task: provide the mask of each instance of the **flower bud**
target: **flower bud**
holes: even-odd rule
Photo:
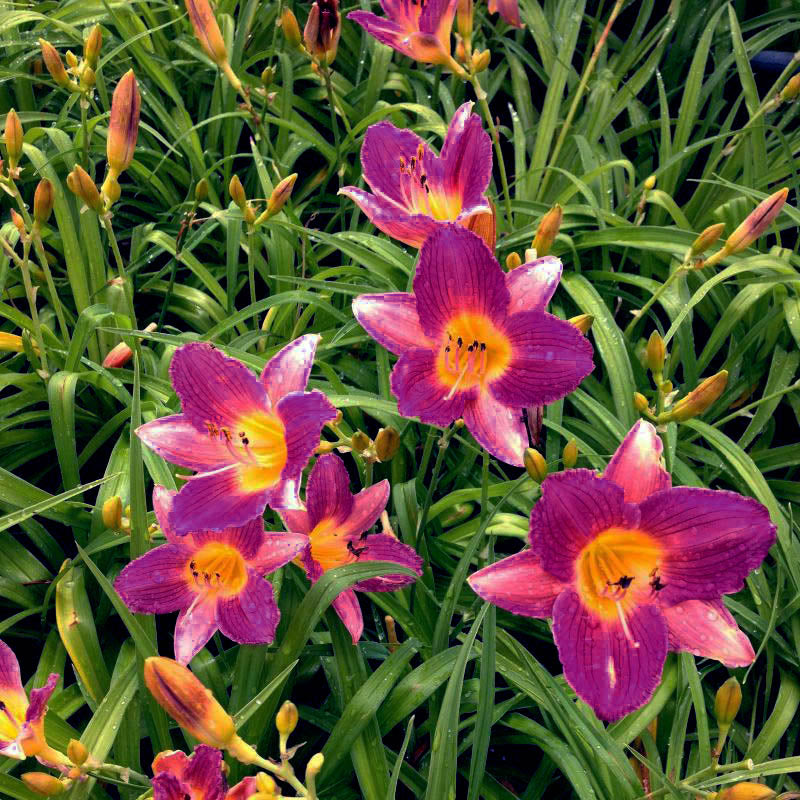
[[[95,183],[81,165],[77,165],[68,175],[66,180],[68,188],[90,208],[99,213],[103,212],[103,201]]]
[[[353,451],[360,453],[370,446],[371,442],[370,438],[363,432],[358,430],[351,435],[350,444]]]
[[[594,316],[590,314],[582,314],[569,319],[568,321],[577,328],[582,334],[586,335],[592,327],[594,320]]]
[[[465,42],[470,43],[473,31],[474,9],[474,0],[458,0],[456,14],[457,29],[459,34]]]
[[[647,412],[649,408],[649,404],[647,398],[641,393],[635,391],[633,398],[634,405],[637,410],[641,413]]]
[[[86,65],[81,74],[80,81],[81,86],[85,88],[90,88],[94,86],[96,82],[96,74],[93,68]]]
[[[280,735],[288,737],[295,729],[299,720],[299,713],[296,705],[289,700],[285,700],[276,715],[275,720],[276,727]]]
[[[739,710],[742,700],[742,692],[740,684],[736,677],[731,677],[720,686],[716,694],[714,710],[715,715],[720,728],[728,729],[734,720]]]
[[[747,217],[727,239],[724,248],[726,254],[738,253],[748,247],[763,235],[779,214],[788,196],[788,188],[784,187],[761,202]]]
[[[266,67],[261,74],[261,82],[265,89],[269,88],[272,84],[274,79],[275,73],[274,68],[270,67]]]
[[[517,252],[513,251],[506,257],[506,269],[510,271],[517,268],[522,264],[522,260],[520,256]]]
[[[280,24],[287,42],[292,48],[298,48],[302,40],[298,23],[296,18],[291,9],[285,8],[281,16]]]
[[[662,375],[666,355],[665,344],[663,339],[658,331],[654,330],[649,339],[646,348],[646,357],[648,368],[654,376],[658,376]]]
[[[268,218],[280,212],[285,204],[291,196],[295,182],[297,178],[297,173],[293,173],[279,182],[270,195],[267,206],[266,213]]]
[[[46,223],[50,217],[52,212],[54,201],[54,190],[51,182],[45,178],[38,183],[34,196],[34,219],[39,223]]]
[[[229,183],[229,193],[233,201],[240,209],[244,214],[244,211],[247,206],[247,198],[242,184],[237,174],[234,174]]]
[[[219,66],[226,62],[228,57],[225,43],[218,25],[208,0],[185,0],[185,5],[196,37],[207,55]]]
[[[776,793],[766,785],[753,782],[741,782],[724,789],[717,794],[717,800],[770,800],[776,797]]]
[[[541,453],[535,448],[530,447],[525,450],[523,457],[524,466],[529,475],[535,482],[540,483],[547,477],[548,471],[547,463]]]
[[[265,772],[261,772],[256,775],[256,785],[258,792],[266,794],[275,794],[277,790],[277,785],[272,776]]]
[[[105,501],[102,508],[102,520],[107,529],[117,531],[121,529],[123,510],[122,501],[119,495],[114,495]]]
[[[133,159],[138,133],[141,99],[133,70],[129,70],[122,78],[113,93],[107,143],[107,158],[110,171],[117,175],[127,169]]]
[[[474,73],[478,73],[486,70],[489,66],[491,58],[491,51],[487,49],[480,52],[473,53],[472,58],[472,65]]]
[[[21,774],[21,778],[26,787],[37,794],[49,797],[55,796],[64,793],[67,788],[63,782],[54,776],[47,773],[35,772]]]
[[[579,449],[576,441],[573,437],[565,446],[562,453],[562,458],[565,469],[571,469],[575,467],[579,454]]]
[[[100,25],[96,24],[91,30],[84,44],[84,59],[89,68],[96,70],[102,43],[102,31]]]
[[[786,101],[794,101],[800,93],[800,74],[795,74],[786,84],[780,93],[781,100]]]
[[[23,151],[23,129],[19,117],[13,108],[8,111],[6,118],[4,135],[8,162],[10,171],[16,168]]]
[[[124,342],[120,342],[107,354],[101,365],[107,368],[120,368],[130,361],[133,355],[132,349]],[[157,328],[157,323],[154,322],[147,325],[144,330],[146,332],[154,332]]]
[[[72,51],[68,50],[65,54],[65,59],[70,70],[77,70],[79,64],[78,59]]]
[[[336,57],[341,30],[341,19],[338,6],[338,0],[315,0],[311,7],[303,35],[305,46],[309,54],[322,64],[330,65]]]
[[[73,83],[69,77],[60,56],[54,46],[44,39],[40,37],[39,42],[41,49],[44,63],[49,73],[57,85],[63,88],[68,89],[72,87]]]
[[[322,769],[324,762],[324,757],[322,753],[317,753],[312,756],[307,765],[306,772],[306,776],[311,776],[315,777]]]
[[[700,382],[699,386],[678,402],[666,416],[667,421],[685,421],[695,417],[707,410],[722,394],[727,386],[728,376],[728,371],[724,370]]]
[[[110,170],[101,188],[101,192],[105,202],[105,206],[109,207],[118,201],[121,195],[121,188],[119,183],[113,172]]]
[[[24,344],[21,336],[15,334],[0,332],[0,352],[13,352],[20,353],[24,352]]]
[[[699,255],[705,252],[716,243],[725,228],[724,223],[718,223],[707,227],[699,234],[690,247],[690,255],[693,256]]]
[[[10,212],[11,219],[19,234],[20,238],[24,238],[27,234],[27,230],[23,219],[16,210],[12,208]]]
[[[494,251],[496,243],[496,214],[494,204],[489,200],[491,211],[480,211],[471,215],[460,223],[482,238],[490,250]]]
[[[202,202],[206,200],[208,196],[208,181],[205,177],[196,183],[195,190],[195,200],[198,202]]]
[[[532,248],[536,250],[537,257],[541,257],[547,255],[550,251],[553,243],[559,231],[563,217],[563,212],[561,206],[556,204],[544,215],[540,223],[532,243]]]
[[[649,191],[655,188],[656,184],[656,175],[650,175],[644,182],[644,188]]]
[[[386,462],[391,460],[398,450],[400,443],[400,436],[398,431],[394,427],[390,426],[385,428],[380,429],[375,439],[374,445],[376,454],[380,462]]]
[[[80,767],[88,759],[89,752],[86,746],[78,740],[74,739],[70,739],[67,749],[67,754],[71,762]]]

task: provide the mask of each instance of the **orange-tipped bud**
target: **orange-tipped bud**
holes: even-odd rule
[[[27,231],[24,220],[21,216],[13,207],[10,211],[11,220],[18,232],[20,237],[23,238],[27,235]]]
[[[496,243],[496,214],[494,204],[489,200],[491,211],[476,212],[465,219],[461,224],[482,238],[489,248],[494,251]]]
[[[4,135],[8,162],[10,170],[14,170],[17,166],[23,151],[23,136],[24,134],[20,119],[13,107],[8,112],[6,116]]]
[[[202,743],[225,750],[237,738],[233,720],[216,700],[211,693],[188,668],[171,659],[163,657],[150,657],[145,660],[144,669],[145,683],[155,699],[179,725]]]
[[[594,316],[590,314],[581,314],[569,319],[568,321],[577,328],[582,334],[587,335],[592,326],[594,321]]]
[[[522,264],[522,260],[518,252],[512,251],[506,258],[505,264],[508,271],[515,269]]]
[[[103,523],[107,529],[117,531],[121,529],[122,525],[123,509],[122,500],[118,495],[114,495],[106,500],[103,504],[102,509],[102,517]]]
[[[787,83],[780,93],[780,96],[783,101],[794,101],[800,93],[800,74],[795,74]]]
[[[537,257],[541,257],[549,253],[561,226],[563,215],[562,207],[556,203],[543,217],[540,223],[532,243],[532,248],[536,250]]]
[[[103,209],[103,201],[96,185],[86,171],[78,164],[68,175],[66,180],[68,188],[90,208],[98,213],[102,213]]]
[[[47,222],[51,215],[53,209],[54,199],[54,189],[52,184],[49,180],[45,178],[38,183],[34,196],[34,217],[35,221],[42,224]]]
[[[96,70],[102,45],[102,31],[100,25],[96,24],[91,30],[84,44],[84,59],[86,63],[92,70]]]
[[[304,43],[308,53],[320,63],[329,65],[335,60],[341,31],[341,19],[338,6],[338,0],[315,0],[311,7],[303,35]]]
[[[219,66],[226,62],[228,57],[226,46],[212,9],[208,0],[185,0],[185,4],[189,18],[193,27],[195,35],[207,55]]]
[[[776,793],[766,785],[753,782],[742,782],[726,788],[721,791],[717,794],[717,800],[770,800],[776,797]]]
[[[68,744],[67,750],[67,754],[71,762],[76,765],[79,766],[83,765],[89,756],[89,752],[86,746],[80,741],[75,739],[71,739]]]
[[[202,202],[207,199],[209,186],[207,178],[203,178],[196,184],[195,189],[195,200],[198,202]]]
[[[548,471],[547,463],[541,453],[536,448],[528,447],[524,453],[523,460],[525,468],[529,475],[535,482],[540,483],[547,477]]]
[[[74,85],[68,74],[59,54],[53,45],[43,38],[39,38],[39,42],[41,49],[44,63],[49,73],[58,86],[69,90]]]
[[[738,713],[742,700],[742,692],[740,683],[735,677],[731,677],[720,686],[716,694],[715,701],[714,712],[718,723],[721,729],[728,730]]]
[[[654,330],[649,339],[646,348],[646,357],[648,368],[654,376],[659,376],[662,374],[666,355],[665,343],[659,332]]]
[[[350,445],[353,451],[360,453],[362,452],[370,446],[371,442],[370,438],[362,431],[358,430],[353,433],[350,439]]]
[[[696,256],[705,252],[714,245],[721,235],[724,229],[724,223],[718,223],[707,227],[699,234],[690,247],[690,256]]]
[[[574,468],[577,462],[579,454],[579,449],[575,439],[571,439],[565,446],[562,453],[563,464],[565,469],[570,469]]]
[[[474,16],[474,0],[458,0],[456,14],[457,29],[459,34],[465,42],[469,43],[472,37]]]
[[[400,436],[398,431],[393,427],[390,426],[385,428],[380,429],[374,441],[374,446],[377,457],[380,462],[386,462],[392,459],[398,450],[400,443]]]
[[[270,195],[265,213],[268,219],[280,212],[291,196],[297,177],[297,173],[293,173],[279,182]]]
[[[244,188],[237,174],[234,174],[229,183],[229,193],[232,200],[243,212],[247,206],[247,199]]]
[[[138,133],[141,99],[133,70],[129,70],[122,78],[113,93],[107,143],[107,158],[110,170],[118,174],[127,169],[133,159]]]
[[[678,402],[666,415],[667,421],[685,421],[693,418],[703,413],[721,396],[727,386],[728,376],[728,371],[724,370],[701,382],[699,386]]]
[[[287,42],[292,48],[297,48],[300,46],[302,39],[298,23],[294,14],[289,8],[285,8],[281,16],[280,24]]]
[[[745,249],[763,235],[782,210],[788,195],[788,187],[784,188],[772,194],[758,205],[727,239],[724,248],[727,254],[737,253]]]
[[[637,410],[641,413],[647,412],[649,408],[649,404],[647,398],[641,393],[635,391],[633,398],[634,405]]]
[[[132,349],[125,342],[120,342],[107,354],[101,365],[107,368],[120,368],[130,361],[133,355]],[[147,325],[144,330],[146,332],[154,332],[157,328],[157,323],[154,322]]]
[[[23,773],[21,778],[24,783],[29,789],[37,794],[47,797],[52,797],[61,794],[66,791],[67,787],[63,782],[54,776],[47,773],[35,772]]]
[[[486,70],[489,66],[491,58],[491,52],[487,49],[477,53],[473,53],[472,60],[472,67],[474,72],[478,73]]]

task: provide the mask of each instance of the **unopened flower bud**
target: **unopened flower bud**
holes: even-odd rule
[[[247,198],[242,184],[237,174],[234,174],[229,183],[229,194],[234,203],[243,211],[247,205]]]
[[[324,762],[324,757],[322,753],[317,753],[312,756],[307,765],[306,772],[306,776],[316,776],[322,769]]]
[[[8,162],[10,171],[16,168],[23,151],[23,129],[19,117],[13,108],[8,111],[6,117],[4,135]]]
[[[52,184],[49,180],[45,178],[38,183],[34,196],[34,219],[39,223],[46,223],[50,217],[53,209],[54,199],[54,189]]]
[[[491,58],[491,52],[487,49],[477,53],[473,53],[472,60],[472,65],[474,73],[478,73],[486,70],[489,66]]]
[[[205,177],[196,183],[195,190],[195,200],[198,202],[202,202],[206,200],[208,196],[208,181]]]
[[[781,101],[794,101],[800,93],[800,74],[795,74],[787,83],[782,90],[780,94]]]
[[[701,382],[699,386],[678,402],[667,415],[668,421],[684,421],[694,418],[708,409],[722,394],[727,386],[728,376],[728,371],[724,370]]]
[[[358,430],[351,435],[350,445],[353,451],[360,453],[370,446],[371,442],[370,438],[363,432]]]
[[[274,79],[275,73],[274,68],[270,67],[266,67],[261,74],[261,82],[265,89],[270,87]]]
[[[455,51],[454,51],[456,60],[460,63],[466,63],[467,57],[467,53],[466,48],[464,42],[460,37],[457,40]]]
[[[35,772],[21,774],[21,779],[28,788],[37,794],[48,797],[56,796],[65,792],[67,788],[63,782],[54,776],[47,773]]]
[[[658,331],[654,330],[649,339],[646,348],[646,357],[648,368],[654,376],[658,376],[662,375],[666,355],[665,344],[663,339]]]
[[[385,428],[380,429],[375,439],[374,445],[376,454],[380,462],[386,462],[391,460],[398,450],[400,443],[400,436],[398,431],[394,427],[390,426]]]
[[[459,34],[465,42],[470,43],[473,31],[474,9],[474,0],[458,0],[456,14],[457,29]]]
[[[655,188],[656,184],[656,175],[650,175],[644,182],[644,188],[649,191]]]
[[[122,501],[119,495],[114,495],[105,501],[102,508],[102,520],[107,529],[116,531],[121,529],[123,510]]]
[[[341,30],[341,19],[338,6],[338,0],[315,0],[311,7],[303,35],[304,43],[309,54],[322,64],[330,65],[336,57]]]
[[[103,212],[103,201],[96,185],[89,175],[80,165],[77,165],[69,174],[66,180],[68,188],[90,208],[99,213]]]
[[[544,215],[539,225],[532,243],[532,248],[536,250],[537,257],[541,257],[547,255],[550,251],[558,233],[563,219],[563,212],[561,206],[556,204]]]
[[[121,195],[121,187],[117,179],[112,171],[109,172],[101,188],[101,193],[105,200],[105,204],[108,208],[118,201]]]
[[[18,232],[20,237],[23,238],[27,235],[27,231],[24,220],[21,216],[13,207],[10,211],[11,220]]]
[[[20,353],[24,352],[24,344],[21,336],[15,334],[0,332],[0,352],[13,352]]]
[[[80,767],[88,758],[89,752],[86,746],[78,740],[74,739],[70,739],[67,749],[67,754],[71,762]]]
[[[285,700],[276,715],[275,720],[276,727],[280,735],[288,737],[295,729],[299,720],[299,713],[295,704],[289,700]]]
[[[520,256],[517,252],[513,251],[506,257],[505,265],[508,271],[515,269],[522,264],[522,260]]]
[[[185,0],[186,9],[196,37],[207,55],[219,66],[227,61],[227,49],[219,27],[208,0]]]
[[[133,159],[138,133],[141,100],[134,72],[130,69],[121,79],[113,92],[107,143],[107,157],[110,173],[116,173],[115,177],[128,168]]]
[[[633,396],[633,400],[635,408],[641,413],[647,412],[649,407],[648,399],[641,393],[635,392]]]
[[[579,449],[576,441],[573,437],[565,446],[562,453],[562,458],[565,469],[571,469],[575,467],[579,454]]]
[[[590,314],[582,314],[571,318],[568,321],[577,328],[582,334],[586,335],[592,327],[594,320],[594,316]]]
[[[496,214],[494,204],[489,201],[491,210],[477,212],[464,219],[461,224],[482,238],[490,250],[494,251],[496,243]]]
[[[529,476],[539,484],[547,477],[548,471],[547,463],[541,453],[535,448],[530,447],[525,450],[523,458],[525,468]]]
[[[78,68],[79,64],[77,56],[69,49],[65,54],[65,59],[69,68],[72,70],[76,70]]]
[[[256,786],[258,791],[267,795],[276,793],[277,789],[277,785],[272,776],[265,772],[261,772],[256,775]]]
[[[100,25],[96,24],[89,33],[84,45],[84,59],[86,63],[92,70],[96,70],[102,45],[102,31]]]
[[[728,238],[723,249],[727,254],[738,253],[749,246],[762,236],[780,213],[786,201],[789,189],[786,187],[774,193],[760,203]]]
[[[279,182],[270,195],[267,206],[266,213],[270,218],[280,212],[285,204],[291,196],[297,177],[297,173],[293,173]]]
[[[717,800],[770,800],[776,797],[776,793],[766,785],[753,782],[741,782],[724,789],[717,794]]]
[[[285,8],[281,16],[280,24],[287,42],[292,48],[297,48],[300,46],[302,39],[298,23],[294,14],[289,8]]]
[[[720,728],[728,729],[734,720],[739,710],[742,700],[742,692],[740,683],[735,677],[731,677],[721,685],[716,694],[714,710],[715,715]]]
[[[94,86],[96,82],[96,75],[95,71],[92,67],[86,66],[81,73],[80,82],[84,88],[90,88]]]
[[[71,80],[68,75],[60,56],[54,46],[44,39],[40,37],[39,42],[41,48],[43,61],[49,73],[57,85],[68,90],[73,85]]]
[[[708,226],[704,229],[693,242],[690,248],[690,256],[696,256],[705,252],[714,245],[721,235],[724,229],[724,223],[719,223]]]

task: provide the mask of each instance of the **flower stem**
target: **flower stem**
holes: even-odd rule
[[[282,759],[280,764],[261,757],[254,748],[237,736],[227,747],[229,753],[242,763],[248,765],[255,765],[271,773],[294,788],[299,797],[312,797],[301,781],[297,778],[291,765],[287,759]]]
[[[45,345],[42,333],[41,325],[36,305],[36,301],[30,277],[29,268],[29,255],[31,243],[30,239],[26,239],[23,244],[23,257],[20,266],[23,282],[30,310],[33,327],[40,353],[41,365],[44,372],[48,373]]]
[[[257,241],[256,229],[253,225],[248,225],[248,280],[251,306],[256,303],[255,272],[255,264]],[[259,324],[257,312],[253,318],[255,329],[258,330]]]
[[[133,301],[133,294],[131,285],[127,275],[125,267],[111,221],[111,214],[106,214],[101,217],[113,252],[119,277],[122,282],[124,292],[128,307],[128,311],[132,326],[136,328],[136,319]]]
[[[81,122],[83,134],[83,144],[82,164],[85,170],[89,171],[89,142],[88,119],[89,100],[83,95],[79,102],[81,113]]]
[[[643,318],[647,312],[663,295],[676,279],[680,275],[689,270],[685,260],[674,272],[670,274],[667,278],[640,310],[636,314],[625,328],[624,333],[625,337],[629,339],[638,321]]]
[[[415,548],[419,549],[420,540],[426,524],[433,496],[444,461],[450,440],[458,428],[454,425],[445,431],[438,443],[439,448],[433,470],[426,497],[418,523],[415,538]]]

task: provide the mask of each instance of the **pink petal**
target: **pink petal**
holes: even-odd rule
[[[442,42],[447,44],[445,50],[449,53],[449,39],[456,8],[456,0],[427,0],[423,5],[419,20],[419,27],[420,31],[434,34]]]
[[[182,781],[185,772],[189,765],[189,757],[184,753],[180,751],[164,751],[156,755],[151,767],[155,776],[164,773],[169,773]]]
[[[211,436],[204,429],[201,433],[188,419],[185,415],[180,414],[164,417],[144,424],[136,429],[136,433],[145,445],[169,462],[201,472],[217,469],[232,462],[232,456],[221,437]]]
[[[484,600],[513,613],[536,618],[544,618],[553,616],[553,605],[557,597],[568,585],[553,577],[543,569],[538,559],[529,548],[521,552],[503,559],[480,570],[467,579],[474,592]]]
[[[352,589],[347,589],[335,598],[332,605],[338,615],[351,635],[353,644],[357,644],[361,637],[364,625],[363,621],[363,617],[357,597],[355,593]]]
[[[164,772],[157,775],[152,779],[154,800],[185,800],[186,791],[184,792],[183,786],[179,779],[170,773]]]
[[[4,703],[15,717],[18,713],[21,719],[28,702],[21,680],[21,676],[18,661],[11,648],[0,640],[0,701]]]
[[[358,543],[358,547],[366,548],[358,555],[358,561],[385,561],[394,562],[415,571],[418,575],[422,575],[423,561],[413,548],[401,542],[394,536],[382,533],[370,535]],[[372,592],[397,590],[414,582],[415,578],[402,574],[389,574],[360,582],[353,587],[354,590]]]
[[[518,0],[489,0],[489,9],[490,13],[499,12],[502,18],[510,25],[519,28],[523,27],[520,17],[518,4]]]
[[[580,698],[593,708],[598,717],[607,721],[616,720],[641,707],[650,699],[660,681],[668,644],[667,625],[659,609],[652,605],[640,605],[626,617],[631,639],[627,638],[618,622],[603,623],[584,607],[577,592],[569,587],[558,596],[553,607],[553,634],[564,670],[564,677]]]
[[[244,525],[240,526],[225,528],[219,531],[196,531],[192,533],[192,541],[197,549],[212,541],[225,543],[237,550],[246,561],[252,559],[258,552],[265,538],[263,518],[259,516],[247,521]]]
[[[152,494],[153,509],[159,526],[167,541],[175,544],[179,543],[180,539],[171,526],[169,520],[169,515],[171,511],[174,498],[178,491],[171,490],[159,485],[155,485]]]
[[[248,566],[259,575],[268,575],[298,557],[308,546],[309,541],[307,535],[296,533],[277,533],[269,532],[264,535],[263,541],[257,553],[249,559]]]
[[[370,336],[391,352],[400,355],[408,349],[417,347],[434,346],[427,337],[422,329],[417,312],[414,296],[408,293],[388,293],[384,294],[361,295],[352,302],[354,316]]]
[[[28,725],[33,725],[43,720],[47,711],[47,705],[57,686],[61,675],[51,672],[44,686],[30,691],[30,702],[25,714],[25,723]]]
[[[653,425],[641,419],[632,427],[619,446],[602,476],[624,488],[626,502],[640,503],[651,494],[671,487],[671,477],[661,465],[660,460],[663,449],[663,444]]]
[[[309,477],[306,492],[306,503],[310,525],[315,528],[322,520],[330,520],[336,524],[341,524],[350,514],[353,504],[353,498],[349,488],[349,476],[342,460],[336,454],[330,453],[320,457],[314,466]]]
[[[357,23],[369,34],[379,41],[410,57],[412,55],[410,47],[402,42],[408,37],[408,33],[403,27],[392,21],[368,12],[359,10],[351,12],[346,17]]]
[[[225,796],[225,800],[246,800],[258,791],[254,776],[247,776],[229,790]]]
[[[192,790],[191,796],[204,800],[222,800],[226,794],[227,784],[223,771],[222,753],[217,749],[203,744],[196,746],[185,771],[183,780]]]
[[[204,596],[199,596],[198,600],[189,607],[182,610],[177,619],[175,631],[174,646],[175,659],[180,663],[186,665],[205,645],[218,629],[217,618],[217,598],[212,592]]]
[[[174,612],[189,606],[196,595],[187,581],[186,572],[193,550],[184,545],[168,543],[154,548],[125,566],[116,579],[114,585],[117,592],[130,610],[135,613],[157,614]]]
[[[272,585],[253,570],[249,568],[247,584],[238,595],[228,598],[220,598],[218,604],[218,621],[221,632],[229,638],[243,644],[257,644],[273,642],[280,617],[280,613],[273,596]]]
[[[307,534],[311,531],[313,526],[310,523],[306,510],[298,510],[282,508],[277,510],[283,522],[286,531],[302,534]]]
[[[552,256],[544,256],[533,261],[525,263],[514,269],[506,275],[506,283],[511,296],[511,303],[509,309],[509,314],[525,311],[545,311],[548,304],[556,290],[562,275],[562,264],[560,260]]]
[[[382,480],[377,483],[364,489],[353,497],[352,507],[347,519],[342,522],[341,530],[343,535],[354,539],[369,530],[375,524],[386,507],[390,494],[390,488],[388,480]]]
[[[528,437],[521,410],[503,405],[496,400],[486,391],[480,391],[472,402],[466,403],[463,414],[464,422],[477,441],[493,455],[502,461],[519,467],[523,466],[523,454],[528,445]]]
[[[687,600],[670,607],[662,607],[662,613],[666,619],[669,631],[669,650],[689,652],[697,656],[715,659],[732,668],[748,666],[755,658],[754,650],[748,638],[739,628],[735,620],[720,601]]]
[[[318,334],[307,334],[298,338],[287,345],[274,356],[266,365],[261,375],[261,381],[273,406],[277,404],[282,397],[291,392],[304,391],[307,385],[318,345],[321,338]]]

